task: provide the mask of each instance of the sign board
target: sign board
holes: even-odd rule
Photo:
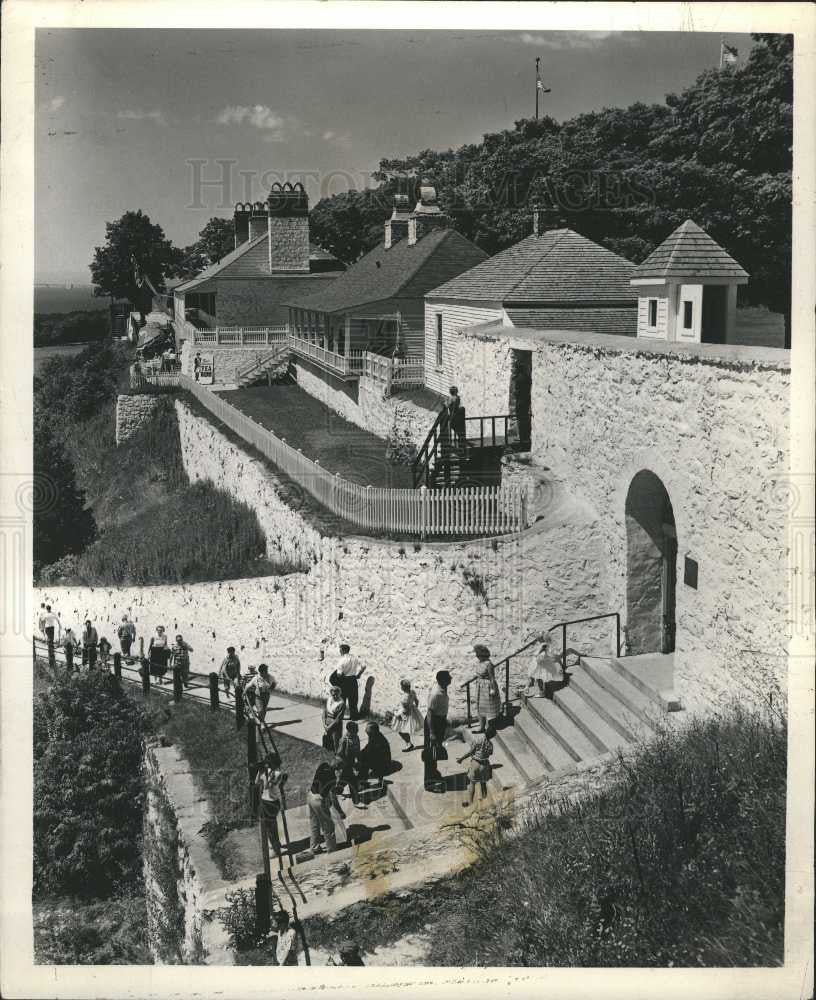
[[[212,385],[214,373],[213,368],[213,353],[199,353],[195,355],[193,360],[194,376],[195,380],[202,384]]]

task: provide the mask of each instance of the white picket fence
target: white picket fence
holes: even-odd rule
[[[345,520],[369,530],[415,534],[422,537],[445,535],[493,535],[518,531],[527,526],[526,495],[518,485],[486,486],[433,490],[391,489],[359,485],[328,471],[232,405],[223,398],[186,376],[180,375],[180,385],[194,395],[212,414],[259,451],[332,512]]]

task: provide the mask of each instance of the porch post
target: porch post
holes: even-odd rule
[[[345,353],[346,357],[350,357],[351,347],[351,317],[347,315],[345,317]]]

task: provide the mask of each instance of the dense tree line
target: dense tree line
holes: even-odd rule
[[[559,124],[551,118],[519,120],[512,129],[483,136],[483,142],[441,152],[428,150],[400,159],[380,161],[377,189],[346,193],[319,202],[312,213],[312,238],[349,263],[377,244],[395,192],[405,192],[414,198],[419,179],[434,184],[454,226],[492,255],[530,233],[530,205],[538,203],[555,206],[564,224],[638,263],[680,223],[690,216],[742,264],[752,278],[742,293],[745,304],[762,304],[789,317],[791,288],[792,36],[757,34],[745,64],[706,71],[679,95],[668,94],[664,104],[636,104],[586,113]]]
[[[103,340],[110,333],[110,319],[106,310],[80,310],[64,313],[34,313],[34,347],[41,347]]]

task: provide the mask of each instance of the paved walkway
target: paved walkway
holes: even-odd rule
[[[462,816],[467,810],[465,805],[467,761],[458,765],[455,758],[465,752],[467,733],[461,729],[452,731],[448,743],[449,760],[440,762],[440,770],[445,780],[446,791],[435,793],[424,790],[421,747],[402,753],[403,742],[398,735],[381,723],[381,730],[388,739],[397,770],[386,778],[386,792],[373,791],[362,795],[360,805],[354,806],[349,798],[341,798],[350,840],[361,843],[387,832],[393,833],[429,824],[436,825]],[[266,722],[273,729],[317,745],[322,745],[322,711],[320,707],[273,693],[268,704]],[[258,829],[254,826],[230,833],[226,840],[236,879],[253,874],[262,869]],[[493,756],[494,777],[489,786],[490,795],[500,795],[503,789],[522,787],[524,780],[494,741],[496,751]],[[308,806],[303,805],[286,811],[287,821],[293,852],[298,853],[308,849],[309,827]],[[209,705],[209,691],[204,678],[199,675],[193,679],[202,686],[186,690],[184,696]],[[136,668],[123,666],[123,676],[140,681]],[[232,710],[233,701],[225,702],[222,690],[220,696],[222,709]],[[171,685],[158,686],[154,683],[154,689],[172,695]],[[364,720],[360,720],[361,742],[365,743]],[[338,845],[346,841],[338,827]]]

